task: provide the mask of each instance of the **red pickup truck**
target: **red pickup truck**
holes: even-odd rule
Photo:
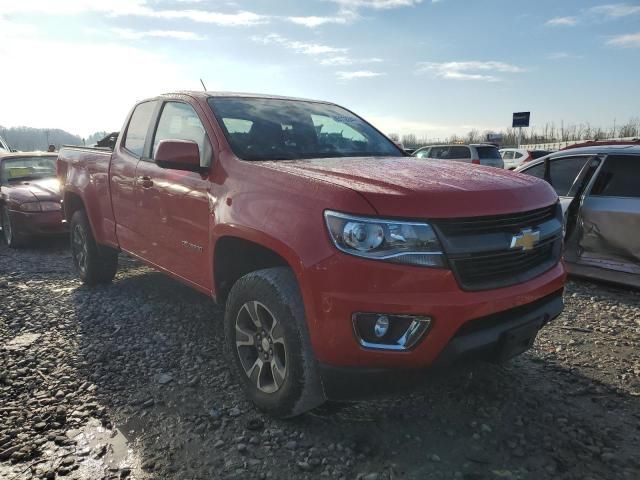
[[[555,192],[544,180],[487,167],[407,157],[394,143],[357,115],[332,103],[271,96],[184,91],[141,101],[130,111],[114,149],[63,147],[58,162],[65,217],[70,224],[72,256],[77,272],[87,285],[110,282],[116,273],[118,252],[123,251],[226,305],[224,327],[228,355],[248,396],[258,407],[276,416],[293,416],[317,406],[327,399],[352,397],[380,384],[382,378],[470,359],[506,359],[529,349],[539,329],[562,312],[565,272],[561,261],[562,213]]]

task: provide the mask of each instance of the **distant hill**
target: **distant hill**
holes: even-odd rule
[[[6,140],[12,149],[24,151],[41,150],[47,150],[49,144],[55,145],[57,149],[64,145],[83,145],[83,140],[80,136],[75,135],[60,129],[49,129],[25,127],[17,127],[5,128],[0,125],[0,133]],[[108,132],[96,132],[84,140],[84,144],[89,145],[93,145],[98,140],[106,136]]]

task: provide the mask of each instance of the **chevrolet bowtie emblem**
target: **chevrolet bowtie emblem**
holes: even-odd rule
[[[519,248],[525,251],[533,249],[535,245],[539,242],[540,238],[540,234],[539,230],[523,229],[517,234],[512,237],[510,248],[515,249]]]

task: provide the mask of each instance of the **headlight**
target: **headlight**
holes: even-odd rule
[[[24,203],[19,206],[20,210],[27,212],[38,212],[61,211],[61,205],[59,202],[45,201],[43,202],[30,202]]]
[[[432,227],[426,223],[406,222],[354,216],[327,210],[324,214],[326,223],[331,237],[336,247],[343,252],[353,255],[366,258],[411,265],[434,267],[445,267],[445,261],[440,244]]]
[[[29,202],[27,203],[22,203],[19,208],[23,211],[30,212],[37,212],[41,211],[40,203],[38,202]]]
[[[41,207],[42,211],[57,211],[61,210],[61,204],[58,202],[53,202],[47,201],[45,202],[40,202]]]

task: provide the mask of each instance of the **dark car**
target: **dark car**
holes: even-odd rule
[[[544,179],[552,185],[560,198],[565,217],[566,228],[565,245],[565,259],[569,272],[577,275],[604,280],[640,288],[640,241],[637,236],[640,231],[640,146],[628,145],[600,145],[562,150],[524,165],[515,171]]]
[[[38,236],[65,233],[66,225],[62,223],[61,201],[59,183],[56,177],[56,162],[57,154],[41,152],[0,153],[0,208],[2,231],[4,239],[8,246],[14,248],[25,245],[32,238]]]

